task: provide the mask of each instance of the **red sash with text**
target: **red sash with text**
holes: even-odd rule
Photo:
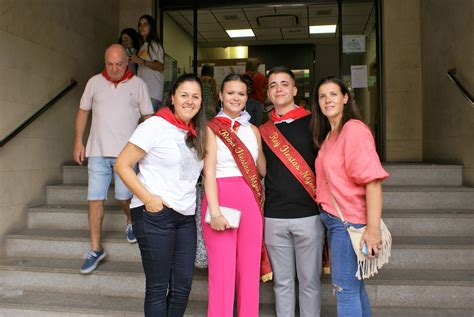
[[[316,202],[316,179],[315,175],[305,160],[297,151],[286,139],[277,128],[273,122],[269,121],[259,127],[262,138],[271,150],[282,162]]]
[[[304,159],[290,143],[285,138],[272,121],[268,121],[268,122],[260,126],[259,129],[263,140],[271,150],[282,162],[295,177],[316,203],[316,179],[315,175]],[[329,253],[327,239],[325,238],[322,263],[324,272],[330,274]]]
[[[251,154],[249,150],[231,129],[223,122],[217,119],[214,119],[208,122],[208,127],[216,134],[229,149],[245,181],[252,191],[253,194],[263,216],[263,203],[264,199],[263,190],[261,183],[261,179]],[[260,275],[263,283],[272,279],[272,270],[265,245],[262,241],[261,262]]]

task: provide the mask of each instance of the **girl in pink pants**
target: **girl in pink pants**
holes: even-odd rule
[[[263,220],[258,206],[248,186],[241,177],[230,177],[226,178],[217,178],[219,205],[241,210],[241,221],[238,229],[229,229],[222,231],[213,230],[210,225],[205,223],[203,213],[203,235],[208,253],[209,297],[208,316],[224,317],[233,316],[234,288],[237,292],[237,300],[238,316],[247,317],[258,316],[259,295],[260,258],[263,227]],[[208,202],[205,197],[202,211],[207,209]]]
[[[221,139],[208,126],[207,135],[206,155],[204,161],[204,176],[205,194],[202,207],[202,229],[208,255],[208,317],[233,317],[234,296],[236,292],[238,317],[258,317],[259,311],[259,287],[261,251],[263,232],[263,220],[260,209],[253,192],[242,176],[239,168],[230,151]],[[250,115],[243,110],[247,99],[247,83],[238,75],[231,74],[224,79],[219,96],[222,102],[223,108],[215,118],[229,130],[233,137],[238,137],[248,150],[251,164],[256,163],[259,174],[263,175],[265,171],[265,160],[262,152],[260,136],[257,128],[249,123]],[[221,213],[220,206],[238,209],[241,213],[240,226],[235,229],[230,229],[228,221]],[[211,214],[211,224],[205,223],[205,214],[208,207]]]

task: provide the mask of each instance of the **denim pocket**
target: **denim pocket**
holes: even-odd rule
[[[164,204],[163,207],[160,211],[154,212],[147,211],[145,207],[143,207],[143,213],[152,217],[156,217],[163,216],[166,214],[168,214],[171,209],[172,208],[166,207]]]

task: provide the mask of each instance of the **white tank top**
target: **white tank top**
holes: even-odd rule
[[[230,177],[237,176],[242,176],[242,175],[230,151],[226,145],[222,142],[218,136],[216,136],[217,152],[216,178]],[[246,126],[241,126],[238,128],[237,135],[250,152],[253,158],[254,162],[256,162],[258,155],[258,145],[256,136],[251,127],[251,125]]]

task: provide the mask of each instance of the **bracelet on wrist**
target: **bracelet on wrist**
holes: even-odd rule
[[[149,200],[145,201],[144,200],[144,205],[146,205],[152,202],[153,200],[153,196],[151,193],[150,196]]]

